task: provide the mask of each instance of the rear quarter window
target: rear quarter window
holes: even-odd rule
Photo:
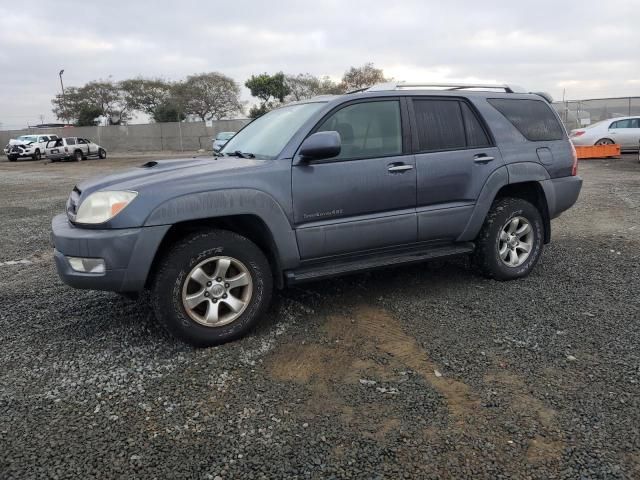
[[[541,100],[496,98],[486,100],[495,108],[529,141],[547,141],[560,140],[565,138],[564,131],[557,118],[547,103]]]

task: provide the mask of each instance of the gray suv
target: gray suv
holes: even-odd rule
[[[359,271],[456,255],[471,255],[482,274],[501,281],[524,277],[532,271],[550,238],[550,221],[576,202],[583,182],[577,175],[576,153],[546,95],[526,93],[510,86],[386,84],[340,96],[320,97],[278,108],[253,121],[233,137],[216,157],[148,162],[138,168],[77,184],[69,196],[66,213],[52,220],[56,267],[62,280],[73,287],[131,293],[149,290],[157,319],[174,334],[195,346],[210,346],[238,338],[255,326],[268,305],[274,288]]]

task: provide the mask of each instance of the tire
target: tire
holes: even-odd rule
[[[104,149],[100,148],[98,154],[99,159],[106,159],[107,155],[106,151]]]
[[[484,276],[498,280],[511,280],[527,276],[535,266],[542,254],[544,243],[544,223],[540,212],[534,205],[527,201],[519,198],[506,197],[495,200],[487,216],[480,232],[476,240],[476,249],[474,253],[474,262]],[[526,225],[530,227],[528,233],[522,233],[527,230]]]
[[[83,156],[81,151],[79,150],[78,150],[74,152],[74,160],[79,162],[83,160]]]
[[[13,156],[8,156],[8,160],[11,162],[15,162],[17,161],[17,157]]]
[[[607,138],[603,138],[596,141],[594,145],[611,145],[615,143],[612,139]]]
[[[41,154],[40,150],[36,150],[36,151],[32,157],[32,159],[37,161],[41,160]]]
[[[196,347],[207,347],[221,344],[241,337],[254,327],[268,306],[271,299],[273,280],[269,262],[261,250],[250,240],[233,232],[222,230],[212,230],[192,234],[175,244],[161,260],[151,285],[151,302],[157,319],[171,334]],[[224,282],[241,278],[244,272],[243,282],[249,282],[248,285],[227,288],[231,284]],[[214,276],[228,260],[231,265],[221,277]],[[210,322],[216,325],[206,325],[210,310],[216,314]],[[186,297],[196,298],[189,309],[186,304]],[[208,276],[197,275],[198,268]],[[237,304],[235,311],[230,308],[231,303]],[[243,308],[237,303],[240,298]],[[222,283],[215,281],[223,277]],[[193,279],[199,277],[199,282]]]

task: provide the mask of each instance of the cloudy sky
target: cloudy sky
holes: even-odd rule
[[[372,62],[395,79],[413,81],[473,81],[514,83],[533,90],[545,90],[560,99],[565,88],[567,98],[640,95],[640,0],[525,1],[471,0],[385,0],[247,1],[194,0],[164,1],[111,0],[100,2],[81,0],[34,0],[27,2],[0,0],[0,121],[3,129],[38,123],[42,114],[46,121],[53,121],[50,99],[60,91],[58,72],[64,67],[64,84],[79,86],[92,79],[123,79],[141,75],[176,80],[189,74],[210,71],[223,72],[241,83],[253,73],[272,72],[325,74],[338,79],[349,66]]]

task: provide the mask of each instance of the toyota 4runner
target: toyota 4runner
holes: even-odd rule
[[[78,184],[72,191],[64,214],[52,219],[52,235],[58,272],[63,281],[74,287],[131,293],[149,290],[157,319],[174,334],[195,346],[209,346],[238,338],[254,326],[269,304],[272,289],[331,276],[455,255],[470,255],[483,275],[502,281],[529,275],[550,239],[550,221],[576,202],[581,188],[575,152],[546,95],[528,93],[510,86],[385,84],[341,96],[316,98],[275,109],[247,125],[213,158],[153,161],[131,170]]]

